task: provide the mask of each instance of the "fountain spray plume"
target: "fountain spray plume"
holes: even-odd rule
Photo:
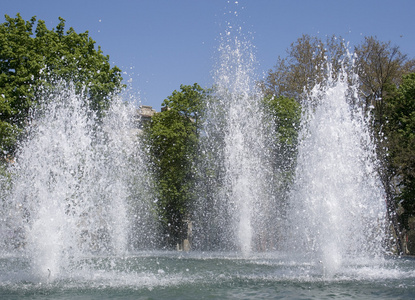
[[[16,161],[10,168],[12,175],[12,188],[8,199],[10,220],[12,224],[9,232],[12,237],[20,240],[13,243],[23,249],[26,256],[32,264],[33,275],[43,278],[51,278],[71,272],[85,255],[108,254],[121,256],[129,249],[131,225],[140,218],[131,216],[130,212],[147,211],[133,192],[133,174],[139,173],[142,159],[136,151],[140,148],[133,122],[136,115],[135,108],[117,98],[112,99],[111,106],[102,118],[97,118],[95,112],[89,109],[86,94],[76,93],[73,85],[59,82],[50,93],[43,95],[43,101],[35,113],[28,130],[28,137],[21,145],[16,157]]]
[[[205,248],[237,250],[244,255],[249,255],[254,248],[253,242],[261,229],[259,224],[261,219],[259,209],[263,201],[267,201],[265,183],[265,165],[263,161],[264,137],[262,124],[263,114],[261,105],[262,95],[257,87],[255,80],[255,69],[256,61],[253,52],[253,47],[248,38],[243,36],[241,27],[227,22],[227,29],[221,36],[219,50],[220,62],[214,75],[215,85],[215,94],[208,99],[204,134],[205,140],[202,145],[203,152],[206,158],[204,171],[207,175],[204,184],[210,188],[207,196],[200,200],[198,218],[205,232],[195,233],[195,242],[199,238],[201,244],[205,243]]]
[[[327,81],[314,87],[303,106],[302,127],[300,134],[295,182],[292,190],[290,204],[291,214],[289,218],[292,238],[292,249],[311,257],[321,263],[326,274],[333,274],[346,265],[348,259],[381,257],[384,253],[383,244],[385,236],[385,222],[386,218],[385,195],[376,169],[377,162],[375,148],[369,129],[369,121],[358,104],[357,85],[349,86],[349,82],[357,82],[343,70],[335,79],[329,69]]]

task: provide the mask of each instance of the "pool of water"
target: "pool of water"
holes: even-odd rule
[[[415,258],[365,259],[346,258],[337,270],[327,271],[321,262],[302,256],[296,256],[279,253],[258,254],[247,257],[241,257],[233,253],[171,252],[133,253],[122,257],[85,257],[69,264],[59,270],[51,270],[46,274],[40,275],[32,270],[30,262],[22,256],[3,256],[0,260],[0,299],[408,299],[415,298]]]

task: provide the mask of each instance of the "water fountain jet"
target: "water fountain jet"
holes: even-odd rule
[[[19,245],[23,254],[31,262],[33,275],[40,278],[52,280],[63,274],[68,274],[77,269],[84,256],[97,255],[109,255],[124,256],[134,240],[144,239],[139,232],[132,232],[132,228],[138,220],[128,213],[134,211],[143,220],[148,219],[149,207],[134,194],[134,190],[141,183],[135,179],[144,171],[142,159],[137,151],[140,147],[134,122],[136,115],[134,107],[115,98],[104,118],[98,119],[93,111],[88,108],[86,96],[75,92],[75,88],[71,84],[59,83],[52,92],[42,97],[43,101],[40,108],[34,112],[27,139],[22,144],[16,156],[16,162],[9,167],[12,175],[10,193],[6,199],[8,215],[4,215],[8,228],[2,231],[3,238],[9,237],[12,250],[2,250],[16,252],[12,245]],[[153,233],[151,227],[147,232]]]
[[[120,132],[130,131],[129,106],[116,106],[104,123],[97,123],[86,114],[81,99],[71,92],[46,109],[44,115],[36,120],[28,140],[23,146],[13,167],[12,188],[8,196],[1,195],[3,208],[0,221],[0,298],[31,298],[45,295],[56,299],[79,298],[156,298],[160,299],[209,297],[214,299],[267,298],[328,298],[349,296],[355,298],[390,298],[392,294],[405,298],[415,298],[414,261],[410,259],[387,260],[382,257],[385,221],[383,195],[375,169],[374,150],[363,117],[350,107],[346,93],[347,85],[345,80],[334,81],[312,93],[311,100],[317,105],[304,112],[295,182],[287,211],[283,214],[277,214],[283,203],[272,192],[269,177],[274,176],[268,167],[267,132],[263,130],[263,112],[258,104],[262,96],[255,87],[252,50],[244,40],[230,32],[221,45],[221,64],[216,74],[217,92],[207,104],[208,108],[204,133],[207,143],[202,145],[201,170],[205,181],[198,186],[199,208],[195,214],[195,251],[187,252],[165,251],[131,251],[147,237],[136,237],[152,228],[136,222],[149,212],[148,207],[135,199],[142,194],[140,183],[143,179],[134,167],[142,164],[136,143]],[[264,233],[270,236],[273,246],[259,247]],[[281,227],[287,234],[274,234],[275,227]]]
[[[242,36],[240,26],[232,26],[228,24],[227,31],[222,36],[219,51],[219,65],[214,73],[215,85],[214,95],[208,99],[204,134],[201,147],[205,155],[202,160],[201,172],[201,192],[195,215],[196,223],[200,228],[194,233],[194,240],[197,248],[204,249],[213,248],[223,250],[235,250],[243,256],[248,256],[259,248],[262,233],[268,229],[268,225],[264,223],[266,211],[270,204],[269,182],[267,177],[270,173],[268,159],[264,153],[266,136],[263,124],[264,114],[262,103],[262,94],[257,85],[257,79],[255,75],[256,60],[254,54],[254,48],[247,37]]]
[[[305,103],[298,153],[295,184],[291,192],[289,225],[291,229],[292,241],[291,245],[296,251],[304,253],[321,262],[325,271],[330,274],[337,272],[345,263],[346,257],[381,257],[386,253],[383,247],[386,231],[386,212],[384,191],[377,173],[375,147],[370,133],[368,120],[354,103],[353,98],[357,99],[356,88],[348,85],[347,75],[343,73],[337,80],[330,79],[325,84],[315,86]]]

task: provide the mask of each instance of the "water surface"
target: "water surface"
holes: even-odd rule
[[[0,299],[7,299],[410,299],[415,297],[415,260],[411,258],[365,259],[344,259],[341,267],[331,275],[327,273],[321,263],[303,256],[297,256],[280,253],[257,254],[245,258],[231,253],[173,252],[144,252],[118,257],[85,257],[63,270],[51,270],[50,274],[43,277],[32,276],[31,264],[21,257],[1,257],[0,262]]]

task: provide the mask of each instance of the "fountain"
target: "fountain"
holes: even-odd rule
[[[386,226],[386,215],[385,196],[381,182],[377,172],[375,150],[368,128],[368,120],[363,114],[360,108],[352,104],[352,100],[357,98],[357,88],[348,86],[348,75],[344,72],[335,81],[330,74],[328,82],[323,85],[316,85],[303,105],[302,129],[300,135],[295,182],[291,192],[289,225],[291,238],[290,245],[297,252],[303,252],[321,263],[326,272],[336,273],[347,257],[361,258],[385,256]]]
[[[239,29],[228,24],[227,30],[221,39],[221,44],[219,48],[220,63],[214,76],[216,82],[214,95],[208,99],[205,125],[201,148],[204,154],[200,168],[201,178],[199,195],[203,195],[199,200],[195,216],[196,230],[193,237],[195,245],[201,249],[210,249],[235,250],[246,256],[256,249],[260,234],[265,230],[264,215],[269,197],[267,158],[264,154],[266,136],[262,121],[264,117],[261,104],[262,95],[256,85],[254,74],[255,58],[252,52],[253,47],[247,38],[243,38]]]
[[[142,173],[143,166],[142,159],[136,152],[139,147],[133,127],[134,109],[116,100],[101,122],[86,106],[86,98],[82,95],[76,95],[74,86],[58,83],[55,91],[43,98],[42,107],[34,113],[27,140],[22,144],[16,158],[16,162],[10,167],[12,187],[4,200],[2,240],[2,251],[10,250],[17,251],[30,262],[33,276],[39,280],[59,278],[61,274],[70,273],[84,255],[101,254],[123,255],[131,245],[142,237],[133,236],[131,231],[140,218],[144,219],[148,210],[143,203],[134,199],[137,183],[132,175]],[[126,211],[142,212],[139,216],[130,216]]]
[[[151,182],[145,170],[145,157],[136,136],[133,107],[116,98],[104,119],[99,119],[85,105],[85,97],[75,93],[70,84],[58,84],[39,110],[34,113],[26,140],[21,144],[15,162],[9,166],[10,178],[1,178],[0,245],[0,297],[6,299],[60,299],[125,298],[190,299],[207,297],[214,299],[258,298],[267,299],[294,298],[413,298],[415,294],[415,259],[387,257],[384,246],[388,237],[384,196],[376,171],[376,158],[365,117],[350,101],[355,98],[344,76],[315,87],[304,107],[295,178],[288,198],[278,194],[278,176],[271,167],[273,156],[269,149],[272,132],[263,121],[268,118],[260,106],[261,94],[255,86],[255,60],[250,42],[242,37],[240,27],[228,25],[219,49],[220,64],[215,74],[216,92],[208,101],[198,169],[203,178],[195,189],[199,198],[192,216],[194,223],[193,252],[157,250],[157,234],[151,204],[154,200],[148,188]]]

